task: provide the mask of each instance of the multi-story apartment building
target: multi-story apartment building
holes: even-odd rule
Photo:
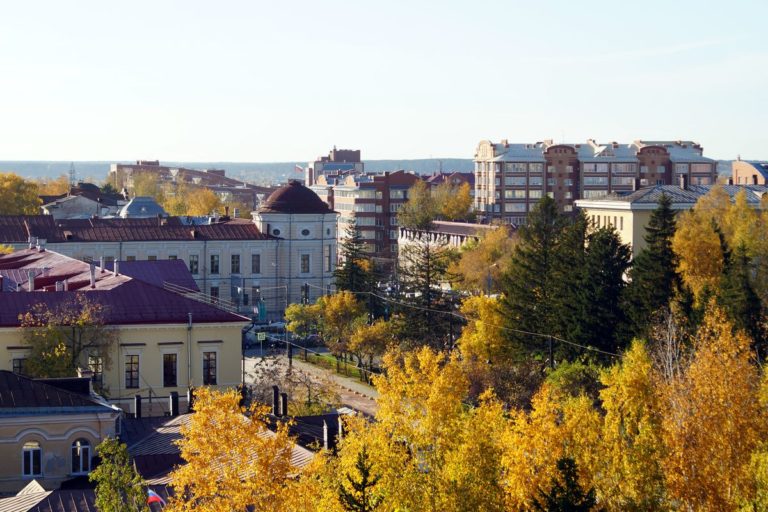
[[[400,208],[408,200],[408,190],[421,178],[415,174],[400,170],[395,172],[387,172],[372,174],[352,174],[340,179],[334,176],[320,176],[316,185],[311,188],[340,214],[338,230],[339,242],[346,236],[346,229],[349,224],[354,222],[366,246],[366,250],[371,256],[383,260],[391,260],[397,256],[398,229],[397,214]]]
[[[327,156],[320,156],[313,162],[309,162],[305,171],[305,186],[312,186],[318,183],[318,179],[322,176],[330,177],[329,181],[343,179],[349,175],[362,174],[364,171],[364,164],[361,160],[361,150],[338,149],[334,146]]]
[[[740,158],[732,162],[732,183],[738,185],[764,185],[768,184],[768,162],[764,161],[753,161],[741,160]]]
[[[466,183],[470,186],[470,193],[472,197],[474,197],[475,191],[475,177],[473,173],[451,172],[453,173],[437,172],[433,174],[425,177],[425,181],[432,191],[441,185],[447,182],[454,186],[459,186]]]
[[[226,176],[226,171],[222,169],[214,169],[200,170],[160,165],[159,160],[137,160],[135,164],[111,164],[108,177],[108,181],[118,190],[132,187],[134,178],[141,174],[151,174],[161,183],[183,183],[189,187],[210,188],[224,201],[235,201],[243,204],[252,209],[257,207],[261,198],[270,194],[274,189],[258,186],[235,179]]]
[[[590,138],[585,144],[555,143],[551,140],[533,143],[510,143],[506,140],[496,143],[486,140],[480,142],[475,153],[475,207],[484,221],[499,220],[513,224],[523,223],[532,207],[545,195],[552,197],[564,212],[572,212],[574,200],[582,198],[589,199],[600,197],[612,192],[630,192],[642,186],[673,184],[684,175],[690,184],[707,185],[715,182],[716,161],[703,156],[703,149],[699,144],[688,141],[635,141],[629,144],[618,143],[600,144]]]

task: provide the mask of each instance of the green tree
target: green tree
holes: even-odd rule
[[[529,214],[528,223],[519,229],[519,242],[513,251],[510,264],[503,278],[503,292],[502,306],[507,322],[507,327],[514,330],[538,333],[556,334],[555,329],[562,324],[561,312],[557,306],[557,294],[565,284],[558,281],[562,276],[558,273],[558,254],[568,226],[568,219],[558,211],[557,205],[553,199],[545,196]],[[510,338],[512,345],[511,351],[522,355],[531,351],[543,351],[546,347],[545,341],[539,337],[533,337],[526,334],[511,333]]]
[[[668,307],[672,298],[681,290],[681,280],[677,270],[678,266],[677,257],[672,248],[672,242],[676,228],[675,214],[671,208],[671,199],[663,194],[656,208],[653,212],[646,230],[645,240],[647,245],[636,257],[629,275],[630,281],[625,294],[625,313],[629,320],[630,331],[637,335],[645,335],[653,318],[664,308]]]
[[[429,229],[438,212],[437,206],[428,187],[424,181],[419,180],[408,190],[408,200],[400,209],[398,213],[398,224],[401,226],[414,229]]]
[[[581,266],[571,270],[579,273],[579,284],[575,288],[574,315],[570,333],[565,333],[570,340],[611,352],[617,352],[625,346],[626,340],[622,338],[617,326],[625,321],[620,299],[625,287],[624,275],[630,265],[631,251],[628,245],[622,244],[619,236],[615,229],[605,227],[588,234]]]
[[[358,454],[355,466],[358,478],[357,480],[347,472],[346,476],[347,482],[339,486],[339,499],[344,509],[353,512],[372,512],[377,508],[383,498],[373,490],[381,477],[372,475],[373,462],[370,461],[365,445]]]
[[[34,182],[28,181],[13,173],[0,173],[0,215],[34,215],[39,213],[39,208],[41,204],[38,187]]]
[[[534,500],[534,509],[543,512],[590,512],[596,504],[594,488],[584,491],[578,481],[576,462],[572,458],[564,457],[557,461],[557,469],[561,478],[553,479],[550,490],[540,490],[541,500]]]
[[[508,226],[499,226],[494,229],[482,230],[479,234],[479,241],[466,244],[461,250],[459,259],[450,265],[449,272],[457,277],[456,287],[460,289],[474,294],[489,293],[497,293],[501,292],[502,277],[515,245],[518,240],[517,235],[511,234]]]
[[[760,350],[761,356],[764,351],[763,343],[765,338],[764,327],[764,317],[759,298],[756,293],[751,281],[752,268],[745,244],[741,243],[736,248],[733,254],[727,259],[721,281],[717,299],[718,303],[726,312],[733,323],[735,328],[744,330],[749,335]]]
[[[464,183],[457,185],[444,181],[433,194],[435,205],[439,215],[445,220],[454,221],[468,221],[473,220],[474,214],[471,208],[472,204],[471,189],[469,183]]]
[[[344,290],[354,292],[370,291],[372,278],[372,265],[364,250],[364,244],[354,221],[346,225],[344,240],[340,242],[339,250],[340,262],[334,273],[335,282],[337,290]]]
[[[451,345],[453,340],[448,339],[454,317],[448,313],[453,310],[452,298],[442,290],[442,286],[451,281],[452,277],[447,270],[454,255],[448,248],[446,240],[431,241],[425,237],[416,239],[401,250],[398,265],[400,304],[397,308],[398,313],[403,317],[405,329],[401,334],[413,344],[421,345],[428,344],[434,347],[443,347]]]
[[[146,495],[144,489],[144,483],[134,466],[129,456],[127,446],[114,439],[107,437],[97,446],[97,452],[102,462],[89,474],[89,480],[96,483],[95,493],[96,497],[95,504],[100,512],[141,512],[150,511],[146,503]]]

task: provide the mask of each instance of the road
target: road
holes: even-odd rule
[[[370,415],[375,415],[378,408],[376,401],[378,394],[374,388],[360,382],[356,379],[338,375],[331,371],[305,362],[299,357],[294,357],[292,363],[294,367],[310,375],[327,379],[334,383],[341,399],[342,405]],[[259,349],[245,351],[245,368],[246,376],[254,372],[256,363],[262,359]],[[286,355],[277,355],[276,360],[282,365],[287,365],[288,361]]]

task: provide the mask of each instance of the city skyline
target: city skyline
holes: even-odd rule
[[[314,159],[332,147],[362,149],[364,159],[471,158],[479,139],[545,140],[581,143],[592,137],[600,142],[646,139],[693,140],[702,144],[707,154],[716,159],[764,159],[767,138],[761,125],[768,103],[768,56],[760,27],[768,6],[754,1],[739,1],[703,9],[699,3],[682,2],[671,5],[653,1],[635,9],[600,1],[574,5],[559,1],[535,9],[520,3],[389,3],[382,5],[296,2],[287,7],[236,2],[215,6],[201,2],[135,3],[119,6],[87,2],[75,4],[11,4],[4,6],[0,34],[0,160],[130,160],[272,162]]]

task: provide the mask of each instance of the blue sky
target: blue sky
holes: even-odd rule
[[[471,157],[479,139],[531,141],[549,138],[578,142],[586,140],[693,139],[704,145],[706,155],[718,158],[768,158],[768,132],[764,124],[768,108],[768,1],[694,2],[553,1],[545,2],[489,1],[252,1],[63,1],[0,2],[0,159],[111,160],[145,158],[190,161],[262,161],[309,160],[333,147],[362,149],[364,158]]]

